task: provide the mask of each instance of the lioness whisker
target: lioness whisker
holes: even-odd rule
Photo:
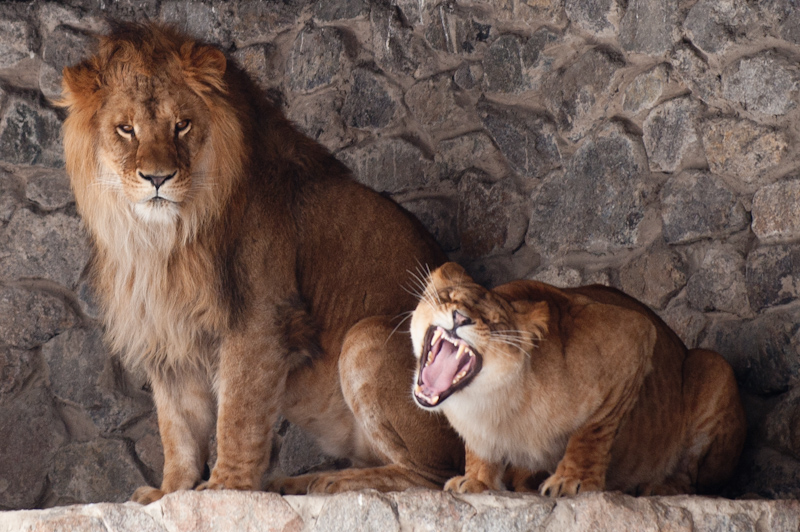
[[[404,316],[402,320],[396,325],[388,336],[384,344],[385,345],[397,330],[408,320],[413,316],[413,311],[408,311],[397,315],[397,317]]]

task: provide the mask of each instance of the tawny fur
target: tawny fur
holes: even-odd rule
[[[472,380],[431,409],[443,412],[467,445],[466,474],[449,480],[445,489],[464,493],[503,489],[503,476],[525,489],[522,471],[550,473],[539,488],[542,493],[556,496],[596,490],[620,490],[635,494],[708,493],[721,488],[732,474],[745,440],[746,421],[732,369],[719,354],[705,350],[687,350],[678,337],[649,309],[631,297],[608,287],[593,286],[562,290],[536,281],[517,281],[488,290],[474,283],[459,266],[449,262],[432,273],[426,290],[412,317],[411,331],[418,363],[428,348],[423,345],[429,326],[439,326],[466,341],[482,358],[482,367]],[[454,310],[472,320],[456,328]]]
[[[104,312],[108,343],[130,365],[144,368],[152,384],[165,456],[162,487],[138,489],[133,500],[150,503],[170,491],[198,487],[209,452],[209,441],[216,426],[218,460],[204,488],[258,489],[270,460],[271,427],[280,413],[314,433],[325,451],[371,468],[361,481],[337,482],[336,473],[316,485],[331,492],[355,485],[391,489],[413,485],[439,486],[463,464],[463,446],[441,418],[417,411],[405,388],[377,406],[372,395],[350,396],[341,389],[355,375],[340,362],[358,355],[366,366],[391,366],[392,372],[412,372],[413,360],[406,341],[388,338],[399,316],[414,308],[412,273],[422,267],[442,263],[443,255],[421,225],[393,203],[354,182],[347,169],[318,144],[299,133],[219,51],[163,26],[122,24],[100,40],[99,50],[84,62],[65,69],[61,105],[69,110],[63,129],[67,166],[79,211],[91,235],[94,251],[90,274]],[[384,419],[386,407],[406,421],[388,443],[361,422]],[[443,447],[434,457],[418,459],[430,436]],[[307,479],[286,489],[302,492],[312,484]],[[347,339],[355,352],[341,349]]]

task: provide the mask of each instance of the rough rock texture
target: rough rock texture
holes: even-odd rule
[[[503,532],[513,530],[536,530],[544,532],[613,531],[630,530],[700,532],[764,530],[783,531],[796,530],[800,524],[800,503],[796,501],[736,501],[698,497],[634,498],[616,493],[593,493],[555,500],[533,495],[506,495],[488,494],[459,496],[428,490],[412,490],[402,493],[379,494],[373,491],[352,492],[333,496],[280,496],[276,494],[245,492],[177,492],[147,506],[135,504],[99,504],[40,510],[0,513],[0,532],[86,532],[198,532],[213,531],[260,532],[381,530],[388,532],[406,530],[433,530],[445,532]]]
[[[50,102],[59,96],[61,68],[87,55],[94,31],[104,30],[106,17],[170,21],[216,44],[238,62],[299,127],[349,165],[357,179],[399,202],[425,224],[453,259],[462,262],[477,279],[492,286],[516,278],[534,278],[565,286],[598,282],[620,287],[654,307],[688,344],[719,350],[734,366],[749,415],[750,432],[745,455],[725,494],[800,497],[800,326],[800,150],[797,142],[800,119],[800,11],[795,0],[626,0],[329,0],[321,1],[123,0],[118,2],[24,0],[0,3],[0,509],[36,508],[78,502],[124,500],[139,483],[159,483],[163,458],[153,406],[144,376],[127,372],[104,346],[98,313],[84,270],[90,254],[64,170],[60,125],[65,115]],[[212,507],[203,524],[228,513],[252,529],[357,528],[368,518],[388,529],[603,529],[594,522],[614,515],[613,528],[704,530],[797,530],[795,504],[688,499],[638,500],[609,495],[554,502],[533,498],[457,498],[430,493],[382,496],[372,493],[332,498],[284,499],[262,494],[182,494],[146,510],[128,506],[97,506],[39,514],[44,521],[94,529],[176,530],[194,525],[193,508]],[[342,464],[322,454],[298,427],[278,422],[276,474],[293,474]],[[23,514],[0,515],[0,530],[17,529]],[[241,501],[259,501],[255,508],[239,508]]]

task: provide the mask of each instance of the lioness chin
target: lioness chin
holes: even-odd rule
[[[688,350],[677,336],[646,306],[617,290],[597,285],[563,290],[536,281],[516,281],[488,290],[478,285],[457,264],[447,263],[431,274],[423,296],[412,316],[411,331],[418,366],[412,392],[420,407],[443,412],[466,443],[466,474],[449,480],[444,489],[463,493],[502,489],[504,477],[515,489],[537,489],[526,481],[538,471],[550,472],[538,488],[542,494],[556,496],[607,489],[639,494],[709,493],[723,486],[733,472],[744,443],[746,427],[745,416],[731,367],[718,353],[698,349]]]
[[[144,504],[179,489],[258,489],[270,461],[271,427],[280,414],[314,434],[325,453],[348,458],[364,469],[306,476],[273,483],[272,489],[296,493],[370,487],[386,491],[414,486],[439,486],[463,466],[463,446],[442,417],[418,411],[398,376],[413,371],[413,357],[402,335],[390,336],[395,318],[416,305],[408,290],[412,271],[441,263],[444,256],[422,226],[395,204],[353,181],[348,170],[321,146],[298,132],[219,51],[165,26],[122,24],[100,39],[98,51],[81,63],[64,69],[62,104],[69,111],[64,127],[66,162],[78,208],[92,239],[91,278],[103,310],[108,343],[130,365],[144,368],[152,385],[165,459],[162,485],[138,489],[132,498]],[[200,482],[216,427],[217,460],[207,483]]]

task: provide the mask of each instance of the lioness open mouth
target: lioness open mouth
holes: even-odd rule
[[[441,327],[431,326],[426,334],[417,382],[414,388],[414,395],[417,402],[424,407],[434,407],[441,403],[454,392],[466,386],[480,370],[482,361],[481,356],[477,353],[463,340],[449,333]]]

